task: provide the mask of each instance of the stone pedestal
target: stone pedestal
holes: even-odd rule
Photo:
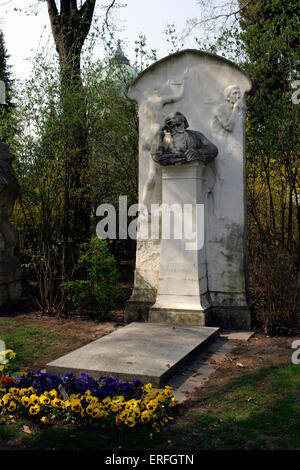
[[[207,296],[207,283],[206,260],[204,233],[204,219],[201,215],[204,208],[203,185],[203,176],[204,164],[200,162],[194,162],[179,166],[168,166],[163,169],[162,178],[162,233],[158,290],[155,304],[150,308],[149,322],[182,324],[203,326],[208,324],[210,307]]]
[[[20,298],[22,289],[22,272],[20,262],[17,257],[13,256],[6,259],[0,261],[0,306],[14,304],[18,302]]]

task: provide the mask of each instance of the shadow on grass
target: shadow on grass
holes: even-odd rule
[[[293,365],[279,366],[273,366],[259,370],[254,373],[232,378],[225,384],[214,391],[208,391],[208,397],[185,405],[180,412],[182,418],[168,431],[169,437],[173,442],[173,449],[182,449],[186,450],[199,449],[253,449],[257,450],[270,449],[300,449],[300,368]]]

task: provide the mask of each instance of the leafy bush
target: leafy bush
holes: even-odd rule
[[[62,286],[69,291],[73,303],[76,308],[87,310],[95,317],[99,319],[105,317],[114,305],[119,290],[117,285],[119,279],[119,275],[115,258],[110,254],[107,241],[94,237],[89,242],[81,245],[81,250],[76,268],[77,272],[81,274],[83,278],[63,283]]]
[[[254,257],[250,259],[250,287],[255,303],[256,326],[264,331],[267,335],[289,335],[293,334],[297,325],[297,315],[299,311],[299,291],[296,284],[296,269],[291,255],[277,245],[270,243],[269,248],[263,250]]]

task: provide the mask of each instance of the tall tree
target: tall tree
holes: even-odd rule
[[[77,5],[77,0],[60,0],[60,9],[58,9],[55,0],[47,0],[48,10],[53,35],[60,62],[62,77],[62,87],[66,81],[76,83],[80,83],[81,79],[80,72],[80,61],[82,49],[90,29],[95,8],[96,0],[86,0],[79,9]]]
[[[61,114],[64,148],[63,156],[65,181],[65,203],[63,231],[66,248],[67,263],[72,268],[70,260],[78,251],[79,245],[90,237],[90,207],[85,176],[88,163],[86,113],[84,90],[81,79],[81,70],[80,65],[82,49],[90,29],[94,12],[96,0],[87,0],[78,7],[77,0],[60,0],[58,9],[56,0],[47,0],[48,10],[54,40],[59,57],[60,69],[60,93],[62,114]]]

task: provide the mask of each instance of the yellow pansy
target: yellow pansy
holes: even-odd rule
[[[171,407],[175,406],[176,402],[175,404],[175,399],[176,398],[172,397],[170,402],[168,406]]]
[[[166,397],[171,397],[173,393],[173,391],[171,387],[165,387],[164,393]]]
[[[64,408],[67,410],[71,410],[72,406],[71,408],[71,402],[72,401],[68,400],[64,402]]]
[[[92,413],[91,412],[92,417],[96,419],[96,418],[100,418],[101,414],[101,413],[100,409],[96,407],[97,408],[93,408]]]
[[[72,401],[77,399],[80,398],[80,394],[71,394],[70,397],[71,402]]]
[[[15,402],[14,401],[10,401],[8,408],[7,408],[9,412],[11,412],[15,411],[15,410],[17,406]]]
[[[144,393],[149,393],[152,389],[152,383],[147,383],[149,384],[144,385],[143,390]]]
[[[24,395],[21,400],[22,405],[26,407],[28,407],[30,404],[30,398],[26,395]]]
[[[10,400],[12,397],[13,396],[9,393],[6,393],[2,398],[3,404],[6,405],[7,405]]]
[[[30,397],[30,404],[34,405],[39,403],[39,397],[37,395],[33,394]]]
[[[151,416],[148,410],[145,410],[143,413],[142,411],[141,418],[142,423],[146,423],[150,421],[151,417]]]
[[[112,401],[110,397],[109,396],[107,397],[106,398],[102,400],[102,403],[106,405],[109,405],[111,402]]]
[[[72,411],[77,412],[75,413],[79,413],[81,410],[81,403],[79,399],[75,399],[71,401],[71,407]]]
[[[39,413],[40,411],[40,406],[38,404],[34,404],[36,405],[30,406],[29,411],[29,412],[31,415],[35,415]]]
[[[157,407],[158,405],[158,401],[156,400],[152,400],[150,401],[146,404],[146,408],[150,411],[154,411]]]
[[[64,407],[64,403],[63,400],[60,399],[56,397],[51,401],[51,404],[53,407],[62,408]]]
[[[134,427],[136,423],[135,419],[133,418],[135,417],[130,416],[125,420],[125,424],[129,427]]]
[[[166,396],[164,394],[160,394],[157,396],[157,400],[161,403],[164,403],[166,399]]]
[[[87,406],[85,410],[87,414],[92,415],[93,409],[94,409],[93,406],[89,405],[90,406]]]
[[[122,422],[123,421],[122,418],[120,414],[118,415],[116,415],[115,419],[115,423],[118,427]]]
[[[40,404],[44,405],[48,405],[50,402],[50,398],[44,394],[42,394],[39,399],[40,400]]]

